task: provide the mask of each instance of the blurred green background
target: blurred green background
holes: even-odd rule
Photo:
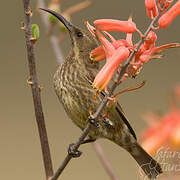
[[[31,91],[26,82],[29,73],[28,70],[24,33],[20,28],[20,22],[24,19],[22,1],[15,0],[11,1],[1,1],[1,14],[0,19],[1,25],[0,32],[1,36],[0,65],[0,143],[0,179],[24,179],[28,180],[33,179],[45,179],[44,171],[40,146],[31,95]],[[147,80],[147,84],[142,88],[133,92],[123,94],[119,99],[125,112],[130,122],[139,136],[141,132],[146,126],[145,122],[140,117],[141,113],[147,111],[154,111],[165,112],[168,108],[168,101],[174,86],[180,82],[180,49],[171,49],[165,52],[166,56],[160,60],[154,60],[145,65],[137,79],[126,82],[124,86],[134,85],[143,80]],[[32,22],[38,24],[40,28],[40,38],[35,48],[38,77],[40,84],[44,86],[42,93],[42,98],[43,106],[49,138],[54,168],[55,170],[66,156],[68,145],[77,140],[81,132],[68,118],[65,113],[54,92],[52,84],[52,77],[57,68],[57,64],[56,59],[39,14],[36,13],[37,1],[32,1],[32,8],[34,12]],[[117,1],[94,0],[92,6],[73,15],[72,22],[80,27],[85,28],[83,21],[88,20],[91,24],[95,19],[102,18],[112,18],[125,20],[132,14],[138,28],[144,31],[150,21],[145,15],[144,1],[121,0]],[[72,160],[63,173],[61,179],[67,180],[72,179],[99,179],[108,180],[109,178],[100,163],[91,145],[91,143],[80,148],[83,153],[81,158]],[[138,179],[136,162],[131,158],[129,154],[114,144],[106,140],[99,140],[100,143],[118,175],[120,179]],[[180,42],[180,22],[179,24],[180,16],[168,27],[169,28],[158,31],[159,44],[171,42]],[[60,45],[65,57],[71,46],[68,35],[65,40]],[[62,4],[62,9],[66,9],[82,0],[65,0]],[[123,38],[124,34],[118,33],[118,38]]]

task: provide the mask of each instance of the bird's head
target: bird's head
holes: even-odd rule
[[[40,9],[45,11],[53,15],[64,24],[64,26],[68,29],[71,39],[73,47],[74,55],[78,57],[74,59],[82,60],[85,59],[89,61],[89,55],[92,50],[97,47],[97,43],[93,36],[87,32],[77,27],[65,19],[64,17],[57,13],[53,11],[48,9],[44,9],[40,8]],[[91,63],[93,63],[92,60]]]

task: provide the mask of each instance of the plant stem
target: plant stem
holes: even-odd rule
[[[60,48],[59,47],[57,39],[58,38],[54,35],[52,34],[49,36],[52,47],[54,51],[54,53],[56,57],[57,62],[60,64],[62,63],[64,58],[63,59],[63,55]],[[49,23],[47,14],[43,13],[41,13],[41,16],[47,31],[47,33],[50,27],[50,21]],[[44,0],[38,0],[39,7],[44,8],[45,8],[45,5]]]
[[[93,143],[92,144],[103,166],[107,173],[111,178],[113,180],[117,180],[119,179],[115,173],[114,170],[111,165],[109,161],[104,153],[102,148],[98,142],[96,141]]]
[[[41,100],[40,91],[37,77],[35,61],[34,46],[33,42],[30,40],[32,36],[31,19],[30,0],[22,0],[24,7],[24,16],[25,20],[24,25],[25,35],[27,51],[28,64],[29,68],[30,77],[29,79],[31,86],[32,93],[34,106],[35,113],[38,130],[40,138],[41,147],[43,158],[44,166],[46,175],[46,179],[49,179],[53,174],[53,170],[51,157],[47,134],[44,117]]]

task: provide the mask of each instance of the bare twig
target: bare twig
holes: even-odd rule
[[[38,127],[39,134],[40,138],[42,152],[43,156],[43,160],[47,179],[51,177],[53,174],[53,170],[51,158],[50,151],[47,134],[44,117],[41,100],[40,91],[37,76],[36,72],[35,59],[34,49],[33,42],[30,40],[32,36],[31,21],[31,19],[30,0],[22,0],[24,7],[24,14],[25,20],[24,25],[25,35],[27,50],[27,54],[29,66],[30,79],[31,83],[30,84],[31,86],[35,112],[36,120]]]
[[[69,8],[64,11],[63,14],[68,14],[70,16],[74,13],[75,13],[81,10],[82,9],[86,8],[90,5],[91,5],[92,2],[88,0],[84,1]]]
[[[50,37],[50,41],[52,45],[54,52],[55,55],[58,63],[60,64],[62,63],[64,58],[63,59],[63,55],[60,48],[59,47],[57,37],[55,35],[51,34]],[[49,23],[47,14],[43,13],[41,13],[41,16],[47,31],[47,33],[48,33],[50,26],[50,21]],[[44,8],[45,8],[45,5],[44,0],[38,0],[39,7]]]
[[[52,176],[51,180],[56,180],[60,175],[69,162],[72,158],[72,156],[68,154],[67,155],[62,163],[55,173],[53,177]],[[91,126],[91,125],[92,124],[88,123],[87,127],[86,127],[76,143],[74,145],[74,150],[77,150],[81,144],[81,143],[85,138],[88,134],[90,130]]]
[[[93,147],[95,150],[99,158],[102,163],[103,166],[107,173],[111,178],[113,180],[119,180],[119,179],[115,173],[109,161],[106,157],[103,151],[103,150],[98,142],[97,141],[93,143],[92,142]]]
[[[109,98],[110,97],[112,96],[114,91],[117,87],[119,84],[119,83],[123,77],[126,72],[127,69],[134,56],[139,49],[142,44],[143,44],[144,40],[147,36],[150,31],[151,31],[154,24],[158,19],[160,15],[159,16],[159,12],[158,14],[152,21],[148,27],[144,35],[138,43],[136,49],[133,50],[129,57],[126,61],[124,65],[121,70],[117,79],[117,83],[114,83],[111,88],[109,92],[109,94],[106,94],[100,105],[95,113],[93,114],[94,120],[97,120],[101,114],[103,110],[108,102]],[[73,147],[74,151],[77,151],[80,145],[88,134],[91,128],[91,126],[90,122],[89,122],[78,140],[74,145]],[[63,162],[58,169],[55,174],[52,178],[52,180],[56,180],[60,175],[71,159],[72,157],[68,153]]]

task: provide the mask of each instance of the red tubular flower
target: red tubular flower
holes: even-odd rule
[[[126,40],[130,47],[131,45],[133,47],[132,37],[132,33],[127,33],[126,38]],[[132,16],[130,16],[128,20],[130,22],[132,22]]]
[[[166,145],[170,144],[174,146],[175,145],[179,147],[180,145],[180,133],[178,132],[180,125],[180,112],[176,109],[172,109],[168,114],[163,117],[152,127],[150,127],[143,132],[142,140],[142,146],[151,154],[155,154],[158,149],[163,146]]]
[[[103,35],[87,22],[86,21],[86,25],[88,29],[93,36],[97,38],[97,39],[102,44],[103,45],[96,48],[91,52],[90,56],[91,60],[96,61],[100,61],[105,59],[106,55],[108,56],[112,55],[113,51],[115,50],[113,46]],[[116,41],[115,40],[109,33],[105,32],[104,32],[112,41]],[[109,53],[111,52],[111,54],[107,54]]]
[[[155,17],[156,15],[157,17],[158,11],[155,0],[145,0],[145,4],[146,8],[147,16],[151,18],[151,19]]]
[[[126,38],[126,42],[127,42],[129,46],[133,47],[132,36],[132,34],[131,33],[127,33]]]
[[[161,147],[167,144],[168,139],[168,135],[165,129],[162,129],[161,132],[162,132],[161,136],[159,132],[157,132],[160,131],[159,128],[158,131],[156,131],[155,132],[154,134],[147,138],[147,140],[144,140],[141,144],[142,146],[149,154],[154,155],[160,147]]]
[[[116,40],[114,37],[107,32],[105,31],[102,32],[113,42],[117,41]]]
[[[153,9],[156,5],[156,4],[155,0],[145,0],[145,5],[147,9]]]
[[[146,51],[140,56],[139,57],[139,61],[141,62],[141,66],[142,65],[150,60],[153,53],[153,49],[151,49]]]
[[[136,24],[133,22],[127,21],[123,21],[111,19],[101,19],[94,21],[94,24],[98,30],[107,31],[118,31],[128,33],[133,33],[137,31]]]
[[[180,145],[180,125],[178,125],[174,131],[175,132],[171,135],[170,140],[170,144],[173,149],[179,149]]]
[[[139,73],[141,68],[142,68],[143,64],[148,62],[149,60],[154,59],[158,59],[162,57],[161,52],[167,49],[176,47],[180,47],[180,43],[171,43],[156,47],[155,48],[153,44],[152,43],[150,47],[149,45],[149,49],[146,49],[146,47],[148,47],[143,44],[140,48],[138,52],[136,54],[133,61],[132,62],[127,71],[127,73],[129,76],[130,77],[134,77]]]
[[[101,61],[105,59],[106,57],[106,56],[103,46],[100,46],[98,47],[91,51],[91,52],[90,56],[91,60],[96,61]],[[116,40],[112,42],[113,47],[116,49],[118,49],[118,48],[123,46],[126,47],[130,47],[130,46],[126,40],[120,39],[122,40]]]
[[[95,28],[87,23],[87,26],[90,31],[102,45],[98,47],[91,51],[90,58],[94,61],[100,61],[106,59],[107,61],[105,67],[101,70],[102,77],[99,74],[96,78],[93,84],[94,87],[101,90],[106,86],[112,77],[113,73],[115,70],[115,65],[109,66],[111,68],[109,69],[106,67],[111,59],[110,57],[116,54],[115,61],[119,62],[117,51],[120,47],[125,48],[128,52],[131,52],[132,48],[136,48],[137,44],[133,45],[132,38],[132,33],[136,31],[140,33],[136,26],[132,21],[131,17],[126,21],[122,21],[110,19],[102,19],[94,21],[96,28]],[[123,79],[124,80],[129,77],[135,77],[140,71],[144,63],[145,63],[152,59],[162,58],[162,55],[158,53],[164,50],[173,47],[180,47],[180,43],[172,43],[157,47],[155,45],[157,37],[154,31],[150,31],[147,36],[143,43],[140,47],[138,51],[133,58],[127,70],[126,74]],[[120,39],[122,40],[115,40],[107,31],[119,31],[127,33],[126,40]],[[155,0],[145,0],[146,6],[151,12],[153,9],[156,5]],[[109,42],[100,32],[100,29],[109,39],[113,42]],[[105,76],[105,72],[109,73],[107,80],[103,79]],[[158,1],[160,3],[164,3],[162,1]]]
[[[151,49],[155,47],[155,42],[156,44],[157,37],[155,33],[156,32],[150,31],[148,35],[147,36],[147,37],[144,42],[141,46],[140,48],[136,54],[136,59],[143,53],[147,50]],[[136,48],[137,44],[135,44],[135,46]]]
[[[162,28],[166,28],[173,20],[176,16],[180,14],[180,0],[178,0],[168,11],[159,18],[158,22],[160,27]]]
[[[115,49],[112,44],[113,43],[110,43],[97,29],[95,32],[96,37],[102,45],[103,48],[107,59],[112,56],[115,51]]]
[[[148,35],[147,36],[147,37],[144,42],[145,49],[149,49],[155,47],[155,43],[157,39],[157,36],[155,32],[151,31],[150,31]]]
[[[94,27],[91,25],[90,25],[88,21],[85,21],[85,24],[91,34],[95,37],[95,27]]]
[[[158,0],[159,7],[161,7],[165,10],[170,6],[173,1],[174,0]]]
[[[93,30],[94,34],[98,40],[99,40],[102,45],[98,47],[91,51],[90,55],[90,59],[94,61],[100,61],[105,59],[106,58],[110,57],[113,53],[114,51],[120,47],[128,47],[130,46],[127,41],[122,39],[120,40],[116,40],[108,33],[104,31],[104,35],[105,34],[111,39],[112,43],[111,43],[97,30]],[[91,30],[92,32],[92,28],[91,26]]]
[[[91,51],[90,55],[90,59],[94,61],[101,61],[105,59],[106,57],[104,49],[102,46],[98,46],[98,47]]]
[[[112,78],[113,74],[117,69],[122,62],[127,58],[128,58],[129,54],[129,50],[127,48],[123,47],[119,47],[113,54],[112,56],[108,58],[106,63],[96,76],[93,83],[93,88],[97,89],[99,92],[103,90],[108,84]]]
[[[142,44],[140,48],[136,54],[135,56],[137,60],[143,53],[145,53],[151,55],[152,55],[153,51],[152,54],[151,51],[147,52],[146,51],[155,47],[155,42],[156,44],[157,37],[155,33],[156,32],[150,31],[148,35],[147,36],[146,41],[145,39],[144,44]],[[137,45],[136,43],[135,48]],[[150,52],[151,54],[149,54]]]

